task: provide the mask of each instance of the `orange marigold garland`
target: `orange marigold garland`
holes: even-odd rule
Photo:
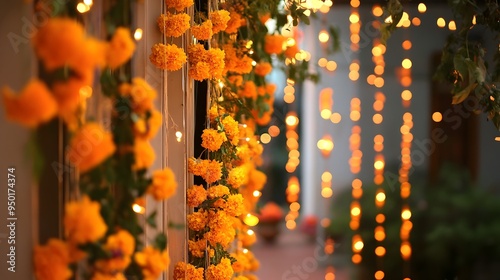
[[[164,45],[164,44],[159,43],[154,45],[151,49],[151,53],[149,57],[150,62],[158,68],[163,70],[174,71],[178,70],[186,63],[187,57],[183,49],[171,44]]]
[[[158,17],[157,22],[159,28],[162,33],[169,37],[178,37],[185,33],[190,27],[190,17],[188,14],[184,13],[171,14],[170,12],[165,13],[167,14],[162,14]]]

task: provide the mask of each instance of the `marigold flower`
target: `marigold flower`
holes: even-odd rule
[[[208,63],[199,61],[201,62],[199,62],[195,64],[190,63],[189,76],[195,80],[200,81],[202,81],[209,78],[210,76],[210,66]]]
[[[218,130],[208,128],[210,129],[204,129],[201,138],[202,136],[202,141],[201,146],[211,151],[215,151],[219,150],[221,146],[227,139],[225,133],[221,132],[216,131]]]
[[[204,229],[206,227],[207,223],[207,219],[208,215],[206,211],[201,210],[187,215],[188,227],[190,229],[195,231],[199,231]]]
[[[235,189],[239,188],[245,181],[247,178],[247,173],[245,168],[243,167],[238,166],[238,167],[233,168],[229,171],[229,175],[228,176],[227,181],[230,186]]]
[[[224,31],[229,34],[232,34],[237,32],[239,28],[243,25],[243,20],[240,14],[234,11],[231,11],[230,14],[230,18],[228,22],[227,23],[226,29]]]
[[[201,185],[193,185],[187,189],[187,205],[191,207],[197,207],[207,199],[207,192],[203,186]]]
[[[265,38],[264,51],[269,54],[279,54],[283,52],[283,46],[285,42],[286,38],[284,36],[275,34],[273,35],[266,35]]]
[[[191,6],[195,3],[194,2],[193,0],[165,0],[166,6],[169,8],[173,8],[178,11],[182,11],[182,10]]]
[[[37,55],[43,62],[46,69],[50,71],[63,66],[78,55],[80,48],[84,41],[84,30],[83,26],[73,19],[61,17],[55,17],[47,20],[34,34],[32,38],[32,42]]]
[[[267,83],[269,84],[266,84],[265,89],[266,87],[266,93],[268,94],[272,97],[273,97],[277,87],[276,88],[276,84],[271,83]]]
[[[232,75],[228,77],[228,81],[232,84],[237,87],[240,87],[243,83],[243,79],[242,75]]]
[[[272,65],[268,62],[260,62],[255,66],[254,71],[256,75],[264,77],[272,71]]]
[[[134,258],[137,263],[141,268],[144,279],[149,280],[153,280],[158,279],[162,272],[166,270],[170,263],[170,259],[167,251],[165,250],[161,252],[157,249],[150,246],[146,246],[142,252],[135,252]]]
[[[231,217],[224,211],[220,210],[215,212],[211,211],[208,216],[208,226],[210,230],[204,234],[204,238],[208,240],[210,244],[214,247],[218,244],[225,248],[234,240],[235,234],[235,230],[232,225],[233,223]]]
[[[155,200],[159,201],[167,199],[174,195],[177,187],[177,183],[175,179],[175,176],[173,172],[170,168],[164,168],[166,169],[154,171],[151,185],[148,187],[147,192],[153,195]]]
[[[155,159],[155,153],[150,143],[147,141],[139,139],[135,139],[134,147],[135,161],[134,165],[131,167],[135,170],[138,170],[148,168],[152,165]]]
[[[225,56],[224,60],[225,64],[224,73],[229,72],[240,74],[244,74],[252,72],[253,67],[252,65],[253,59],[245,55],[238,55],[236,50],[232,44],[227,44],[223,46],[224,53],[225,51]]]
[[[236,280],[248,280],[250,279],[243,275],[239,275],[241,276],[237,276],[233,279]]]
[[[204,41],[205,40],[209,40],[211,39],[213,34],[212,27],[212,21],[209,19],[205,21],[202,24],[194,26],[191,29],[192,35],[198,40]]]
[[[46,245],[36,245],[34,248],[34,273],[37,280],[61,280],[70,279],[73,273],[69,266],[71,260],[68,245],[62,240],[51,238]]]
[[[220,116],[225,113],[225,109],[222,107],[220,107],[216,104],[214,104],[209,110],[208,114],[209,116],[210,122],[214,122],[216,118]]]
[[[194,266],[190,264],[183,262],[178,262],[175,266],[174,270],[174,274],[173,276],[174,280],[204,280],[204,269],[202,268],[197,268]]]
[[[190,17],[188,14],[184,13],[171,14],[169,11],[167,14],[162,14],[158,17],[157,22],[160,31],[168,37],[178,37],[185,33],[185,31],[189,29],[190,25]]]
[[[173,71],[179,70],[183,65],[185,62],[186,64],[187,57],[182,48],[180,48],[175,45],[168,44],[166,45],[159,43],[152,46],[152,52],[149,57],[151,63],[155,65],[156,67],[164,70]]]
[[[53,94],[58,104],[58,112],[60,116],[66,116],[75,113],[80,103],[86,96],[81,95],[82,90],[87,85],[80,79],[74,78],[70,78],[64,82],[55,82],[52,87]]]
[[[106,64],[106,60],[107,52],[109,47],[109,43],[105,42],[92,38],[87,38],[78,46],[77,53],[69,59],[67,63],[70,68],[75,71],[80,80],[81,80],[87,85],[91,85],[93,82],[93,78],[96,67],[103,68]]]
[[[250,247],[251,246],[256,243],[257,238],[255,233],[249,234],[248,235],[247,231],[240,231],[239,239],[242,243],[242,246],[246,248]]]
[[[247,187],[252,189],[255,190],[262,190],[262,189],[267,181],[267,177],[266,174],[256,169],[252,169],[249,174],[248,176],[248,180]]]
[[[201,239],[196,241],[190,240],[188,240],[188,248],[191,254],[195,257],[196,257],[200,258],[205,256],[205,252],[208,248],[209,253],[209,257],[215,253],[215,251],[207,245],[207,240],[203,239]]]
[[[211,199],[218,197],[222,197],[225,195],[229,195],[230,193],[230,191],[228,187],[223,185],[215,185],[217,186],[212,186],[207,189],[207,197]]]
[[[206,279],[209,280],[230,280],[232,277],[234,272],[231,265],[231,261],[227,258],[222,258],[219,264],[215,265],[209,265],[206,272]]]
[[[243,84],[243,88],[239,90],[238,91],[238,96],[242,97],[243,98],[250,98],[255,99],[257,96],[257,88],[254,82],[250,80],[248,80]]]
[[[209,184],[213,183],[221,179],[222,173],[222,163],[219,162],[215,160],[206,160],[202,162],[203,168],[206,171],[201,174],[202,178]]]
[[[222,50],[218,48],[212,48],[207,51],[207,52],[205,57],[206,61],[210,68],[210,76],[208,76],[212,79],[222,79],[223,77],[223,73],[225,66],[225,52]]]
[[[298,48],[297,44],[293,44],[295,45],[289,46],[287,47],[284,54],[288,58],[295,58],[296,54],[299,52],[299,48]]]
[[[222,121],[222,125],[226,134],[227,138],[230,140],[233,145],[237,145],[239,142],[239,125],[237,121],[232,117],[230,116],[225,116]]]
[[[65,208],[64,223],[65,235],[69,241],[78,244],[84,244],[88,242],[93,242],[103,237],[107,230],[107,226],[100,214],[100,203],[90,200],[89,196],[85,196],[79,201],[73,201],[68,203]]]
[[[132,84],[130,94],[133,104],[133,109],[137,112],[142,113],[153,108],[153,102],[155,98],[156,100],[157,93],[154,88],[151,87],[144,79],[139,77],[132,78]]]
[[[6,117],[11,121],[19,123],[29,128],[33,128],[52,119],[57,114],[57,105],[56,101],[46,86],[42,81],[36,79],[29,82],[17,96],[9,87],[4,87],[2,91],[3,96],[3,100],[5,107]]]
[[[246,271],[248,271],[250,268],[250,263],[246,253],[245,255],[242,251],[238,251],[234,253],[231,253],[231,256],[236,259],[236,262],[232,263],[232,267],[235,273],[240,273]]]
[[[122,65],[128,61],[132,56],[135,50],[135,44],[130,32],[130,29],[122,27],[118,27],[110,41],[106,58],[107,64],[109,68],[114,69]]]
[[[230,216],[234,216],[235,217],[239,216],[243,213],[244,209],[244,206],[243,202],[244,198],[241,194],[236,194],[234,195],[230,195],[227,199],[223,206],[223,210]]]
[[[214,34],[219,33],[217,32],[223,31],[227,28],[227,24],[230,19],[230,12],[226,10],[220,9],[222,10],[215,11],[210,13],[210,19],[212,22],[212,30]]]
[[[107,251],[111,258],[105,259],[101,259],[97,261],[95,265],[97,269],[101,272],[108,274],[112,274],[123,271],[128,267],[131,261],[131,256],[134,252],[135,248],[135,239],[128,231],[120,229],[115,234],[108,236],[104,249]],[[103,278],[107,275],[102,275]],[[101,279],[107,279],[106,277]],[[94,278],[96,277],[94,274]]]
[[[161,113],[157,110],[154,109],[150,111],[150,114],[147,119],[142,118],[137,120],[134,124],[134,130],[136,137],[145,140],[149,140],[153,138],[157,133],[162,123],[162,117]]]
[[[113,141],[111,133],[105,131],[103,127],[96,123],[89,122],[82,127],[80,129],[74,136],[70,143],[67,155],[69,160],[78,168],[82,174],[92,169],[100,164],[114,153],[116,149],[116,147]]]
[[[114,273],[108,274],[100,272],[95,272],[92,277],[91,280],[127,280],[123,273]]]

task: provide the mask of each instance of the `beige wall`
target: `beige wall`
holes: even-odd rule
[[[32,253],[34,229],[33,224],[32,201],[34,197],[34,186],[31,174],[31,164],[26,155],[26,146],[30,132],[26,129],[6,121],[2,102],[0,109],[0,279],[32,279]],[[22,1],[8,1],[0,11],[0,87],[7,85],[18,91],[29,78],[33,68],[31,51],[29,41],[29,35],[35,25],[32,25],[31,4],[26,4]],[[7,167],[15,167],[16,184],[15,189],[15,214],[17,218],[15,230],[15,254],[16,258],[15,273],[8,271],[7,256],[8,250],[11,245],[7,244],[9,234],[7,226]]]

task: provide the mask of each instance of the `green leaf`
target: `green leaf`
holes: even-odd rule
[[[156,221],[157,211],[155,210],[154,212],[149,215],[146,219],[147,224],[148,224],[154,228],[158,227],[157,226]]]
[[[161,251],[165,250],[165,249],[167,245],[167,238],[165,234],[163,233],[158,233],[156,237],[155,238],[154,243],[154,247],[160,250]]]
[[[477,86],[477,83],[474,83],[470,84],[457,93],[454,94],[452,100],[452,104],[458,104],[462,102],[469,96],[471,91]]]

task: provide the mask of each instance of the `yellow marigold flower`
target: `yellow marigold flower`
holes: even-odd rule
[[[86,85],[91,85],[93,82],[93,78],[96,67],[103,68],[106,64],[106,57],[109,43],[92,38],[86,38],[81,44],[78,48],[78,52],[70,59],[68,61],[68,66],[80,76],[80,79],[84,81]],[[86,79],[82,78],[85,77]]]
[[[202,268],[197,268],[194,266],[190,264],[183,262],[178,262],[175,266],[174,270],[174,274],[173,276],[174,280],[204,280],[204,269]]]
[[[161,273],[167,269],[170,263],[170,259],[167,251],[165,250],[161,252],[155,248],[148,246],[141,252],[135,252],[134,258],[137,263],[141,268],[145,280],[157,280]]]
[[[227,215],[225,211],[220,210],[215,212],[211,211],[208,216],[208,226],[210,230],[204,234],[204,238],[208,240],[210,244],[214,247],[219,244],[225,248],[234,240],[235,235],[235,231],[231,217]]]
[[[252,65],[253,59],[245,55],[238,55],[236,48],[231,44],[227,44],[223,46],[224,53],[225,51],[225,56],[224,60],[225,64],[224,73],[229,72],[240,74],[244,74],[252,72],[253,67]]]
[[[239,239],[242,243],[242,246],[246,248],[250,247],[251,246],[256,243],[257,238],[255,233],[249,234],[248,235],[247,231],[242,231],[243,233],[239,235]]]
[[[202,136],[202,141],[201,146],[211,151],[215,151],[219,150],[221,146],[227,139],[225,133],[221,132],[216,131],[218,130],[208,128],[210,129],[204,129],[201,138]]]
[[[177,187],[177,181],[175,181],[175,176],[173,171],[169,167],[162,170],[158,170],[153,172],[153,180],[147,191],[150,194],[158,201],[164,200],[169,198],[173,196]]]
[[[209,40],[211,39],[213,34],[212,27],[212,21],[209,19],[205,21],[202,24],[194,26],[191,29],[192,35],[198,40],[204,41],[205,40]]]
[[[247,174],[246,170],[242,167],[235,167],[235,168],[230,169],[228,177],[227,182],[232,188],[236,189],[240,187],[246,179]]]
[[[243,83],[243,77],[240,75],[232,75],[228,77],[228,81],[232,84],[237,87],[240,87]]]
[[[228,200],[224,203],[223,210],[230,216],[240,216],[243,212],[244,210],[243,197],[241,194],[237,194],[233,195],[231,195],[226,199]]]
[[[104,249],[105,249],[111,257],[107,259],[101,259],[97,261],[95,265],[98,270],[107,274],[112,274],[120,271],[124,271],[129,265],[131,261],[131,256],[134,252],[135,248],[135,239],[128,231],[119,229],[115,234],[108,236]]]
[[[92,280],[127,280],[123,273],[116,273],[108,274],[100,272],[95,272],[97,273],[94,273],[91,279]]]
[[[212,22],[212,30],[214,34],[219,33],[217,32],[223,31],[227,28],[227,24],[230,19],[230,15],[229,11],[221,9],[222,10],[215,11],[210,13],[210,19]]]
[[[243,88],[239,90],[238,91],[238,95],[243,98],[250,98],[255,99],[257,96],[257,88],[254,82],[250,80],[248,80],[243,84]]]
[[[284,36],[275,34],[273,35],[266,35],[265,38],[264,51],[269,54],[279,54],[283,52],[283,46],[285,42],[286,38]]]
[[[194,212],[190,214],[188,214],[187,218],[188,224],[188,228],[195,231],[199,231],[204,229],[206,227],[207,223],[207,218],[208,216],[206,211],[200,210],[201,211]]]
[[[64,82],[55,82],[52,87],[53,94],[58,104],[58,112],[60,116],[66,116],[75,113],[80,103],[80,101],[85,99],[85,97],[80,95],[83,88],[87,85],[80,79],[75,78],[71,78]]]
[[[84,30],[83,26],[73,19],[60,17],[55,17],[47,20],[34,34],[32,38],[32,42],[37,55],[43,62],[46,69],[50,71],[65,65],[79,54],[80,47],[84,41]]]
[[[262,190],[262,189],[267,181],[267,177],[266,174],[256,169],[252,169],[254,170],[251,170],[249,175],[248,178],[249,178],[248,182],[247,187],[252,189],[255,190]]]
[[[202,81],[210,77],[210,66],[208,63],[204,62],[199,62],[195,64],[190,63],[189,76],[195,80],[200,81]]]
[[[201,160],[197,159],[193,158],[195,157],[191,157],[189,158],[188,159],[188,172],[192,173],[196,176],[200,176],[203,172],[202,168],[201,170],[202,165],[200,164]]]
[[[2,91],[4,105],[7,119],[11,121],[19,123],[29,128],[33,128],[52,119],[57,114],[57,105],[56,101],[44,83],[36,79],[29,82],[17,96],[9,87],[4,87]]]
[[[166,6],[169,8],[173,8],[178,11],[181,11],[186,8],[191,7],[194,3],[194,1],[192,0],[165,0]]]
[[[100,164],[114,153],[116,149],[116,147],[113,141],[111,133],[105,131],[103,127],[96,123],[89,122],[82,127],[80,129],[74,136],[70,143],[67,155],[69,160],[78,168],[82,174],[92,169]]]
[[[177,183],[175,179],[175,176],[173,172],[170,168],[166,168],[162,170],[158,170],[153,172],[152,184],[148,188],[147,192],[153,196],[155,200],[159,201],[167,199],[174,195],[177,187]]]
[[[169,44],[165,45],[160,43],[153,45],[151,50],[152,52],[149,57],[151,63],[155,65],[156,67],[164,70],[173,71],[179,70],[184,65],[182,64],[186,63],[187,57],[182,48],[180,48],[175,45]]]
[[[157,22],[160,31],[168,37],[178,37],[185,33],[185,31],[189,29],[190,25],[190,17],[188,14],[184,13],[171,14],[169,11],[167,14],[162,14],[158,17]]]
[[[216,104],[212,105],[211,108],[210,107],[208,115],[209,115],[210,122],[214,122],[216,118],[224,114],[225,113],[225,109],[222,107],[220,107]]]
[[[153,108],[153,100],[157,98],[157,93],[154,88],[151,87],[144,79],[139,77],[132,78],[132,84],[130,94],[133,104],[133,109],[137,112],[142,113]]]
[[[285,56],[288,58],[295,58],[296,55],[299,51],[299,49],[296,43],[295,45],[289,46],[286,48],[285,52]]]
[[[208,250],[209,256],[210,257],[212,257],[215,253],[214,249],[210,248],[207,244],[207,240],[203,239],[201,239],[196,241],[192,240],[188,240],[188,247],[191,254],[195,257],[196,257],[200,258],[205,256],[205,251]]]
[[[220,263],[216,265],[211,265],[207,268],[206,275],[206,279],[209,280],[231,280],[232,277],[234,272],[231,265],[231,261],[227,258],[222,258]]]
[[[203,171],[204,169],[206,171],[200,176],[209,184],[213,183],[221,179],[222,173],[222,163],[219,162],[215,160],[206,160],[202,163],[203,167]]]
[[[259,62],[255,67],[254,71],[256,75],[264,77],[272,71],[272,65],[268,62]]]
[[[107,230],[107,226],[100,214],[100,204],[91,200],[88,196],[84,196],[80,201],[73,201],[68,203],[65,208],[64,223],[65,235],[69,241],[78,244],[83,244],[89,242],[93,242],[103,237]]]
[[[187,205],[191,207],[197,207],[203,202],[207,199],[207,192],[203,186],[201,185],[193,185],[187,189]]]
[[[106,58],[107,64],[109,68],[114,69],[122,65],[128,61],[132,56],[135,50],[135,44],[130,32],[130,29],[122,27],[118,27],[110,41]]]
[[[247,258],[247,254],[245,254],[241,251],[238,251],[234,253],[231,253],[231,256],[236,259],[236,262],[232,263],[232,267],[235,273],[240,273],[246,271],[248,271],[250,267],[249,259]]]
[[[147,120],[142,118],[138,120],[134,123],[134,131],[136,136],[144,140],[149,140],[153,138],[157,133],[162,123],[162,115],[158,110],[152,109],[149,116]]]
[[[222,79],[223,77],[223,73],[225,66],[225,52],[222,50],[218,48],[212,48],[207,51],[207,52],[205,57],[206,61],[210,68],[210,78],[213,79]]]
[[[246,55],[243,56],[235,61],[235,66],[233,70],[233,72],[241,74],[246,74],[251,72],[253,68],[252,63],[253,63],[253,59]]]
[[[234,11],[231,11],[230,14],[230,18],[228,22],[227,23],[226,29],[224,31],[229,34],[232,34],[237,32],[239,28],[243,25],[243,20],[240,14]]]
[[[269,84],[266,84],[266,94],[267,92],[270,96],[274,96],[274,94],[276,90],[276,84],[271,83],[267,83]]]
[[[211,199],[218,197],[222,197],[225,195],[229,195],[230,193],[230,191],[228,187],[223,185],[215,185],[217,186],[212,186],[208,188],[207,193],[207,197]]]
[[[61,280],[70,279],[73,273],[69,267],[71,260],[68,245],[62,240],[51,238],[46,245],[36,245],[34,248],[34,256],[33,260],[34,264],[34,273],[37,280]]]
[[[135,170],[138,170],[148,168],[152,165],[155,159],[155,154],[154,150],[149,142],[144,140],[139,139],[135,139],[134,147],[135,161],[134,165],[131,167]]]
[[[231,116],[227,116],[222,120],[222,124],[227,137],[231,142],[233,145],[237,145],[239,142],[239,125],[237,121],[232,117]]]

